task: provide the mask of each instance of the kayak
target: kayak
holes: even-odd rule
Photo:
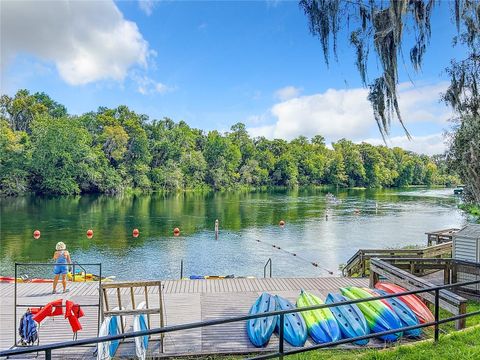
[[[435,318],[429,308],[423,302],[420,298],[413,294],[409,295],[401,296],[397,297],[406,304],[414,313],[417,317],[420,323],[434,322]],[[375,287],[380,290],[384,290],[388,293],[398,293],[407,292],[408,290],[400,286],[390,283],[378,282]]]
[[[103,322],[100,328],[98,337],[104,336],[115,335],[121,334],[121,323],[120,316],[114,316],[112,317],[106,317]],[[108,360],[114,357],[119,345],[120,340],[115,340],[99,343],[97,347],[97,360]],[[114,311],[119,309],[118,307],[113,309]]]
[[[188,279],[192,280],[205,279],[215,280],[216,279],[227,279],[234,278],[236,277],[232,274],[230,275],[192,275],[188,278],[184,278],[185,280]]]
[[[135,342],[136,352],[137,358],[141,360],[145,360],[149,341],[149,336],[145,335],[140,337],[139,336],[135,337]],[[134,315],[133,320],[133,332],[148,330],[148,326],[147,319],[145,314],[140,314],[138,315]],[[146,302],[141,302],[137,307],[137,309],[146,309]]]
[[[277,324],[277,316],[267,316],[269,317],[257,318],[248,320],[246,325],[247,329],[247,333],[251,343],[257,347],[263,347],[268,343],[273,332]],[[263,313],[275,311],[276,307],[276,300],[274,296],[265,292],[260,295],[252,306],[249,312],[249,315],[253,315]]]
[[[343,338],[353,338],[368,335],[370,331],[365,317],[356,304],[349,305],[343,305],[329,308],[335,317],[340,328]],[[350,300],[340,294],[329,293],[325,301],[326,304],[341,303]],[[353,342],[358,345],[366,345],[369,341],[369,339],[361,340]]]
[[[30,279],[27,277],[23,277],[21,278],[17,278],[17,283],[53,283],[53,279],[39,278],[34,278]],[[0,283],[12,283],[16,282],[14,277],[10,277],[0,276]]]
[[[316,343],[326,343],[340,340],[341,336],[340,328],[332,312],[327,308],[308,311],[302,311],[301,314],[305,321],[309,334]],[[296,304],[298,308],[307,307],[318,305],[322,305],[324,301],[312,294],[302,290]]]
[[[356,304],[364,315],[371,332],[376,333],[390,330],[399,329],[402,327],[401,321],[395,313],[386,305],[379,300],[370,300],[372,301],[358,303]],[[356,287],[349,287],[345,288],[341,288],[341,291],[344,296],[352,300],[359,299],[372,298],[371,294],[363,289]],[[391,334],[380,336],[381,339],[387,341],[395,341],[402,336],[402,331]]]
[[[297,312],[298,313],[290,313],[284,315],[284,339],[293,346],[300,347],[304,345],[306,341],[307,337],[307,329],[304,320],[301,315]],[[276,304],[276,310],[290,310],[296,307],[286,299],[277,295],[275,296]],[[280,316],[278,316],[278,322],[277,320],[276,330],[279,331],[280,327]]]
[[[413,311],[401,300],[399,298],[393,297],[394,298],[382,299],[381,301],[392,309],[400,319],[402,323],[402,327],[413,326],[418,325],[419,321],[417,317]],[[421,328],[405,331],[405,335],[412,337],[420,337],[422,333]],[[377,289],[372,290],[368,289],[370,291],[375,295],[379,295],[382,296],[389,294],[383,290]]]

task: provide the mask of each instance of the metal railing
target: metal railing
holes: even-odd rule
[[[43,267],[49,266],[49,267],[57,265],[54,263],[15,263],[14,278],[14,315],[13,319],[14,325],[14,335],[13,333],[14,340],[13,347],[16,347],[18,345],[17,338],[17,308],[31,308],[36,307],[40,308],[46,305],[44,304],[20,304],[17,302],[18,296],[18,283],[17,279],[19,266],[38,266]],[[97,335],[100,328],[101,319],[100,319],[102,304],[102,300],[101,296],[100,291],[102,280],[102,263],[89,263],[81,264],[76,262],[72,262],[73,272],[75,268],[75,265],[78,266],[84,270],[84,277],[86,280],[86,271],[85,266],[93,266],[98,267],[99,272],[98,285],[98,303],[94,304],[78,304],[84,307],[97,307]],[[73,281],[75,281],[75,273],[73,273],[72,276]],[[64,264],[67,266],[70,264]]]
[[[272,275],[272,260],[273,259],[269,258],[266,263],[264,267],[264,278],[268,277],[267,276],[267,266],[269,266],[269,276],[271,279]]]
[[[296,308],[265,313],[191,323],[187,324],[170,326],[141,331],[125,333],[117,335],[108,336],[36,346],[0,351],[0,357],[12,356],[36,352],[45,352],[45,359],[51,360],[52,351],[64,348],[71,347],[97,344],[108,341],[121,340],[143,336],[147,336],[185,330],[236,322],[244,321],[272,316],[279,316],[279,340],[278,351],[273,353],[258,356],[251,358],[256,360],[263,359],[278,358],[283,359],[284,356],[291,355],[308,351],[374,338],[381,336],[427,327],[434,327],[434,341],[437,342],[439,338],[439,325],[476,315],[480,315],[480,310],[458,315],[439,320],[439,292],[443,289],[472,285],[480,283],[480,280],[471,281],[432,287],[428,288],[380,296],[346,301],[346,302],[317,305],[308,307]],[[343,339],[336,341],[285,351],[284,346],[284,323],[286,314],[301,312],[354,304],[409,295],[413,295],[427,292],[434,292],[435,296],[435,302],[434,317],[435,321],[416,325],[403,327],[381,332],[371,333],[367,335]]]

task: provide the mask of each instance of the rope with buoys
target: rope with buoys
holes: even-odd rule
[[[257,238],[254,238],[255,241],[261,243],[268,245],[278,250],[280,250],[306,262],[307,262],[313,266],[318,268],[329,273],[330,275],[334,275],[334,272],[328,269],[321,266],[317,263],[309,260],[301,256],[296,253],[289,251],[277,245],[261,240]],[[240,235],[236,235],[241,237],[243,237]]]

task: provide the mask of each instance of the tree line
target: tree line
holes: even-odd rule
[[[238,122],[226,133],[191,128],[183,121],[176,123],[168,118],[150,121],[146,115],[136,113],[125,106],[112,108],[101,107],[97,110],[78,116],[69,115],[66,108],[43,93],[30,94],[28,90],[20,90],[12,97],[4,94],[0,100],[0,194],[5,195],[16,195],[28,192],[43,194],[117,193],[131,189],[149,191],[216,190],[278,186],[290,187],[316,185],[331,185],[343,187],[398,187],[412,185],[448,185],[459,181],[455,175],[449,173],[444,159],[441,155],[432,157],[416,154],[397,147],[375,146],[365,143],[357,144],[345,139],[339,140],[329,148],[320,134],[311,139],[301,136],[289,141],[249,136],[244,124]]]

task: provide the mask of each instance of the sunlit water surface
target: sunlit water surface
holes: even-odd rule
[[[15,262],[46,262],[51,258],[57,241],[65,241],[74,261],[81,263],[102,263],[102,273],[121,279],[171,279],[180,277],[180,261],[184,260],[184,277],[195,274],[208,275],[263,276],[264,263],[271,257],[273,265],[273,276],[293,277],[312,276],[328,276],[327,270],[339,273],[338,267],[360,248],[396,248],[408,245],[426,245],[425,232],[450,227],[460,227],[468,220],[457,207],[457,200],[450,189],[406,189],[402,190],[340,190],[334,194],[339,201],[328,201],[323,190],[274,191],[270,192],[123,196],[118,197],[98,196],[60,197],[27,197],[0,199],[1,234],[0,239],[0,275],[13,275]],[[20,274],[27,273],[30,277],[50,276],[52,269],[48,268],[24,267],[18,269]],[[220,220],[220,238],[215,239],[214,226],[215,218]],[[36,241],[31,234],[38,228],[43,235]],[[87,229],[94,229],[94,237],[88,240],[85,234]],[[181,235],[175,238],[172,233],[174,227],[181,228]],[[134,239],[131,232],[135,228],[140,229],[140,236]],[[98,274],[98,269],[89,266],[88,271]],[[281,219],[287,223],[283,228],[278,225]],[[311,262],[317,263],[320,267],[314,267]]]

